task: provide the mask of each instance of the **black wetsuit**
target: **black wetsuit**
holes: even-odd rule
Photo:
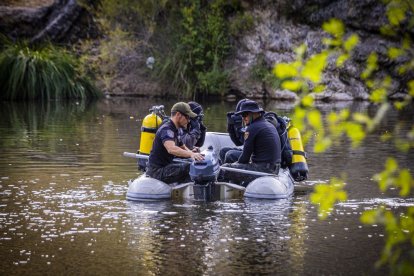
[[[244,137],[245,138],[243,150],[237,162],[235,163],[229,163],[222,165],[224,166],[248,170],[265,172],[274,174],[278,174],[281,160],[281,150],[280,139],[276,129],[272,124],[268,122],[262,116],[254,120],[247,128]],[[246,184],[258,177],[252,175],[233,172],[222,170],[224,173],[220,176],[227,180],[227,179],[240,184],[243,182]]]
[[[181,182],[185,182],[190,180],[189,173],[189,169],[190,163],[177,163],[173,162],[174,155],[169,154],[167,150],[164,145],[164,142],[169,140],[174,141],[176,146],[182,146],[182,143],[179,138],[178,130],[170,119],[162,125],[157,132],[154,140],[152,149],[150,153],[148,165],[146,173],[147,175],[167,183]]]

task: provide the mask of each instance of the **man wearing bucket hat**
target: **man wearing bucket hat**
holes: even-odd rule
[[[204,144],[207,129],[204,125],[202,120],[204,116],[202,106],[196,102],[190,101],[188,103],[192,111],[198,115],[194,118],[190,118],[190,122],[186,128],[179,128],[179,135],[182,142],[191,150],[195,149],[196,150]]]
[[[276,128],[263,117],[264,111],[255,101],[247,100],[241,104],[240,110],[234,114],[239,114],[243,117],[243,122],[247,127],[244,134],[244,142],[242,152],[237,162],[233,163],[227,163],[222,166],[226,167],[236,168],[245,170],[256,171],[278,174],[281,160],[281,150],[280,139],[278,134]],[[258,176],[243,174],[222,170],[221,173],[221,178],[230,180],[240,184],[247,184]]]
[[[195,160],[203,160],[204,158],[201,154],[190,150],[180,141],[178,132],[180,128],[186,128],[190,121],[190,118],[196,118],[197,114],[192,111],[190,105],[184,102],[179,102],[174,104],[171,110],[171,118],[166,122],[157,130],[149,158],[147,170],[146,172],[148,176],[155,178],[169,184],[176,182],[182,182],[190,180],[189,173],[190,163],[173,163],[173,157],[191,158]]]
[[[245,126],[243,126],[243,121],[241,115],[235,113],[239,112],[243,103],[249,99],[242,99],[237,103],[236,107],[235,112],[227,112],[227,130],[231,139],[236,146],[242,146],[244,143],[244,138]],[[224,147],[220,150],[219,155],[221,163],[232,163],[237,161],[241,154],[242,149],[238,147]]]

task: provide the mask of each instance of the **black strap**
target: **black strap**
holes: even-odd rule
[[[153,128],[141,127],[141,132],[155,133],[157,132],[157,128]]]
[[[303,151],[293,150],[292,149],[292,153],[296,155],[301,155],[305,157],[306,160],[307,158],[307,153]]]

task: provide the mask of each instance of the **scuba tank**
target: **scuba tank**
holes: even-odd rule
[[[292,150],[293,155],[292,156],[292,162],[289,168],[291,174],[295,181],[302,181],[307,179],[309,170],[307,164],[306,160],[307,156],[304,150],[299,130],[295,127],[289,122],[288,129],[288,137]]]
[[[140,147],[139,148],[138,153],[141,154],[149,155],[151,151],[154,139],[155,139],[155,135],[159,127],[162,123],[163,118],[166,116],[164,112],[164,105],[154,106],[148,111],[152,112],[143,119],[141,129]],[[145,170],[146,166],[147,160],[142,159],[138,159],[138,165],[141,170]]]

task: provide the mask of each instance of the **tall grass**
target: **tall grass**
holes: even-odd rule
[[[0,99],[7,100],[62,99],[76,98],[78,99],[97,98],[101,94],[88,78],[80,73],[79,66],[76,59],[65,50],[48,45],[40,48],[30,48],[27,44],[23,43],[14,44],[6,43],[3,47],[0,57]]]

